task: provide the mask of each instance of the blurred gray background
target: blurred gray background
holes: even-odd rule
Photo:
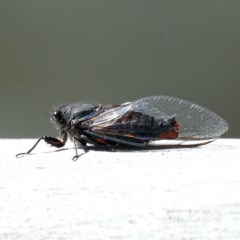
[[[226,137],[240,137],[239,121],[240,115],[239,110],[240,100],[239,96],[240,86],[240,1],[234,0],[147,0],[110,0],[74,0],[31,0],[11,1],[0,0],[0,107],[1,111],[0,126],[0,137],[38,137],[44,135],[57,135],[48,118],[47,113],[51,111],[52,107],[62,103],[87,100],[104,103],[120,103],[152,95],[170,95],[180,97],[205,106],[222,116],[230,124],[230,129]]]

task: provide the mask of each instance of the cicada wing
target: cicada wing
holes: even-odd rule
[[[166,116],[175,116],[176,120],[180,126],[178,140],[191,141],[201,141],[205,140],[210,141],[215,139],[219,137],[223,134],[228,130],[228,126],[226,122],[219,116],[206,108],[188,101],[180,99],[175,97],[163,96],[154,96],[150,97],[146,97],[136,101],[132,105],[132,109],[139,112],[152,116],[156,118],[163,118]]]
[[[119,141],[130,141],[138,143],[144,143],[149,142],[149,145],[157,145],[170,147],[181,146],[195,146],[205,144],[214,140],[227,131],[228,127],[227,123],[220,117],[211,111],[199,105],[178,98],[165,96],[155,96],[151,97],[146,97],[131,103],[123,104],[112,108],[87,121],[86,121],[90,131],[93,133],[103,135],[109,138],[119,139]],[[150,123],[149,119],[153,117],[161,122],[172,120],[176,121],[179,126],[179,133],[177,138],[171,137],[171,139],[167,137],[161,139],[161,133],[158,138],[153,131],[146,126]],[[141,113],[145,117],[140,117]],[[126,117],[128,116],[133,116],[130,118]],[[146,122],[143,121],[145,118]]]
[[[96,117],[90,120],[91,124],[90,122],[89,128],[93,130],[94,129],[103,128],[113,124],[115,121],[121,117],[127,112],[131,109],[132,105],[131,103],[127,104],[114,107],[100,114]]]

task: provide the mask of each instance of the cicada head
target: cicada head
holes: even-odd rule
[[[74,103],[76,104],[66,105],[61,105],[55,108],[52,114],[50,114],[51,118],[51,120],[56,127],[58,129],[62,131],[67,131],[69,130],[71,126],[71,122],[75,119],[79,119],[84,117],[94,111],[96,107],[95,105],[83,103]]]

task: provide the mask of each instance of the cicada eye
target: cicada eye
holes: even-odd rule
[[[62,112],[60,111],[55,111],[53,114],[53,116],[56,117],[54,118],[58,120],[62,118]]]

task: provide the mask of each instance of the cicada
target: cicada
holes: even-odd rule
[[[119,105],[107,105],[83,103],[76,103],[57,106],[50,115],[51,120],[60,133],[58,138],[47,136],[40,137],[31,149],[25,153],[20,153],[16,155],[18,156],[31,153],[41,140],[59,149],[64,146],[69,137],[74,143],[76,153],[72,160],[76,160],[80,156],[77,151],[77,147],[81,147],[87,153],[89,144],[104,149],[138,148],[139,149],[162,147],[186,147],[203,145],[213,141],[218,138],[228,130],[228,126],[225,120],[213,112],[204,107],[179,98],[167,96],[150,96],[131,102],[124,103]]]

